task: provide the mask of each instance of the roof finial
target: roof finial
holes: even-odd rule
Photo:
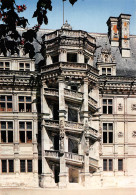
[[[63,0],[63,26],[64,24],[64,1],[65,1],[67,0]]]

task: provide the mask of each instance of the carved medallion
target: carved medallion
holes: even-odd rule
[[[118,135],[119,138],[123,137],[123,133],[121,132],[119,132]]]
[[[132,110],[136,110],[136,104],[132,104],[131,107]]]
[[[136,135],[136,131],[133,131],[132,133],[132,137],[134,137],[135,139]]]
[[[121,103],[119,103],[118,108],[119,111],[122,111],[123,109],[123,107]]]

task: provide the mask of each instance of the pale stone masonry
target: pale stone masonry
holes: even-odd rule
[[[121,13],[119,17],[110,17],[107,22],[108,28],[108,34],[90,33],[80,30],[72,30],[71,26],[66,22],[60,30],[40,30],[38,37],[43,39],[46,49],[45,62],[44,66],[37,68],[37,63],[40,59],[40,55],[36,57],[36,61],[31,59],[20,51],[20,55],[4,57],[0,55],[0,186],[32,187],[53,188],[66,188],[76,185],[80,187],[90,188],[113,187],[136,187],[136,80],[136,36],[130,35],[129,30],[130,15]]]

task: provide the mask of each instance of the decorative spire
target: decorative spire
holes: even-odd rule
[[[62,25],[61,29],[72,30],[72,26],[71,28],[70,24],[68,24],[67,19],[64,25],[63,23],[63,27]]]

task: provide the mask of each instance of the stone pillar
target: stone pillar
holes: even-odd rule
[[[36,93],[33,93],[32,96],[32,112],[36,112],[35,113],[37,112],[36,105]]]
[[[13,93],[13,112],[18,112],[18,98],[17,100],[18,96],[17,98],[17,93]]]
[[[84,51],[80,50],[78,52],[77,62],[80,63],[84,63],[84,57],[83,52]]]
[[[67,62],[67,54],[66,50],[62,49],[59,51],[59,62]]]
[[[18,122],[18,118],[14,118],[14,158],[15,160],[14,161],[15,173],[18,175],[20,171],[19,155],[19,131]]]
[[[49,114],[50,116],[49,111],[49,107],[47,103],[47,101],[44,94],[45,94],[44,89],[45,87],[46,89],[46,85],[43,85],[41,89],[41,113],[43,114],[43,118],[45,119],[49,119]]]
[[[64,130],[65,122],[65,113],[66,115],[65,107],[64,90],[64,86],[65,86],[63,77],[59,77],[58,79],[59,85],[59,118],[60,134],[60,166],[59,183],[59,187],[64,188],[62,187],[66,187],[67,183],[67,173],[66,169],[65,154],[65,128]]]
[[[50,55],[48,54],[47,53],[46,60],[46,65],[48,65],[52,64],[52,60]]]

